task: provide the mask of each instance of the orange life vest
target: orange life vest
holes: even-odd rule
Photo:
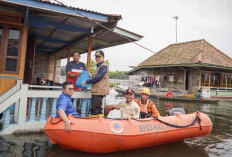
[[[149,99],[148,99],[146,104],[142,104],[141,101],[141,99],[135,99],[135,101],[140,107],[140,112],[143,112],[147,114],[152,111],[148,111],[148,107],[153,104],[152,103]]]

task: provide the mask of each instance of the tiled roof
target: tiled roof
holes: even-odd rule
[[[106,14],[98,12],[85,9],[75,7],[69,6],[70,8],[74,9],[83,10],[81,11],[91,12],[97,14],[103,15],[107,16],[116,17],[120,19],[122,19],[121,15],[115,14]],[[48,3],[54,5],[63,6],[61,4],[57,3],[50,2],[50,0],[35,0],[39,2]],[[64,5],[63,7],[65,7]]]
[[[232,59],[228,56],[203,39],[201,40],[193,41],[181,43],[173,44],[168,46],[142,62],[138,66],[158,66],[166,65],[164,66],[171,65],[176,65],[197,64],[203,64],[221,66],[228,67],[232,67]]]

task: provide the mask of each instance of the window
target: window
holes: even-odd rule
[[[210,76],[210,86],[214,86],[215,82],[215,77],[214,73],[211,73]]]
[[[227,74],[221,74],[223,75],[222,78],[222,87],[227,87]]]
[[[19,72],[20,54],[21,37],[22,35],[21,27],[16,26],[6,25],[0,24],[0,57],[1,61],[0,68],[0,73],[9,73],[16,74]]]
[[[205,80],[204,82],[205,79],[205,73],[203,72],[201,72],[201,86],[205,86],[204,85]]]
[[[211,72],[201,71],[201,86],[219,87],[232,87],[232,74],[230,73],[217,73]]]
[[[203,72],[202,70],[201,75],[201,86],[210,86],[211,81],[210,83],[211,80],[210,79],[210,72]]]
[[[232,74],[230,74],[230,87],[232,87]]]

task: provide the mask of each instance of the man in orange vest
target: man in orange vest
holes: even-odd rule
[[[157,109],[156,108],[155,104],[149,99],[150,93],[150,89],[148,88],[143,88],[141,92],[141,99],[135,99],[135,101],[140,107],[140,117],[143,118],[147,118],[151,116],[153,117],[154,116],[160,116],[160,115]]]

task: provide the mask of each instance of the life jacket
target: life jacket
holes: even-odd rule
[[[148,99],[146,104],[142,104],[141,101],[141,99],[135,99],[135,102],[139,105],[140,109],[140,112],[143,112],[147,114],[151,112],[149,110],[148,112],[148,107],[152,105],[152,101],[151,103],[150,99]]]

